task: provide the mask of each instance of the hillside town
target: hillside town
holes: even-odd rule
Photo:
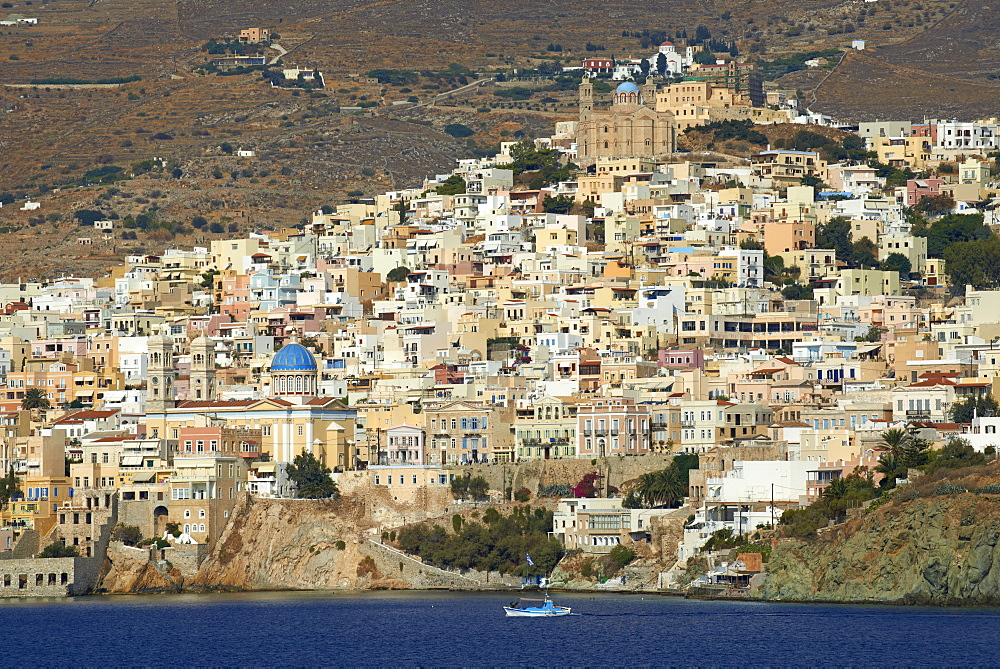
[[[602,555],[619,545],[648,542],[656,515],[692,515],[669,548],[679,565],[701,553],[715,536],[750,534],[821,498],[828,487],[854,474],[903,482],[910,475],[886,435],[905,434],[937,450],[961,440],[977,453],[995,455],[1000,351],[1000,292],[986,260],[992,252],[999,122],[865,122],[834,140],[807,122],[795,136],[744,161],[712,152],[679,152],[677,135],[697,126],[753,133],[754,123],[787,123],[797,111],[761,105],[759,81],[730,62],[722,74],[660,85],[623,80],[607,95],[594,90],[606,65],[591,58],[581,85],[579,120],[559,122],[552,136],[504,143],[498,156],[467,159],[418,186],[317,209],[302,226],[215,239],[207,246],[128,256],[102,276],[0,285],[0,397],[1,551],[28,560],[55,541],[84,558],[101,558],[116,526],[134,526],[142,537],[212,550],[242,498],[292,498],[303,493],[293,474],[313,461],[341,486],[376,488],[412,501],[418,517],[422,491],[446,490],[467,471],[514,468],[536,461],[604,462],[633,459],[633,469],[660,470],[667,456],[695,456],[679,499],[635,500],[596,477],[588,498],[539,490],[524,491],[557,504],[551,533],[567,549]],[[38,582],[3,576],[0,594],[67,583],[39,573]],[[660,52],[668,72],[692,57],[665,44]],[[513,498],[503,484],[484,495],[497,503]]]

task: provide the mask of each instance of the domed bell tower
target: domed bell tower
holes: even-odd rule
[[[174,362],[174,341],[167,333],[167,325],[162,325],[159,335],[151,336],[148,340],[148,355],[146,401],[146,412],[151,413],[163,413],[168,409],[174,407],[174,388],[173,384]]]
[[[207,336],[200,336],[192,341],[191,348],[190,385],[189,398],[198,401],[214,401],[216,397],[216,375],[214,355],[214,344]]]

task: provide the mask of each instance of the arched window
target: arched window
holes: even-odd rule
[[[295,390],[298,392],[302,392],[302,377],[300,376],[296,376],[296,386]]]
[[[604,143],[604,148],[607,149],[609,148],[609,144],[606,140]]]
[[[606,124],[604,127],[604,133],[608,133],[609,132],[609,128]]]

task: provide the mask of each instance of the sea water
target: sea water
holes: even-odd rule
[[[545,619],[505,617],[502,607],[517,595],[512,593],[390,592],[354,593],[283,592],[243,594],[98,597],[40,600],[0,600],[0,663],[4,666],[106,666],[135,665],[202,666],[720,666],[997,665],[1000,661],[1000,609],[781,604],[734,601],[701,601],[651,595],[602,595],[552,593],[557,605],[571,606],[575,615]]]

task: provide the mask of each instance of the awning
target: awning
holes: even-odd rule
[[[121,457],[120,466],[140,466],[143,464],[143,460],[142,456],[136,455],[126,455]]]
[[[133,476],[133,483],[142,483],[149,482],[155,479],[156,473],[154,472],[143,472]]]

